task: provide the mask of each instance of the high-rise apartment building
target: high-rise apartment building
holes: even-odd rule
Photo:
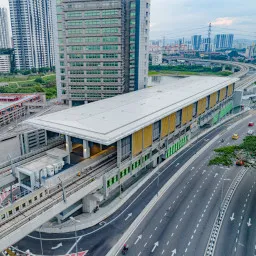
[[[55,59],[53,37],[52,14],[52,0],[9,0],[12,32],[13,40],[15,51],[16,69],[26,69],[46,67],[53,67],[55,64],[54,57]]]
[[[11,48],[10,38],[9,27],[9,21],[7,13],[7,9],[5,8],[1,8],[0,6],[0,48]]]
[[[216,36],[215,34],[214,42],[214,46],[216,50],[223,49],[227,49],[232,48],[233,44],[234,35],[232,34],[217,34]]]
[[[194,35],[191,37],[191,41],[193,50],[194,50],[198,51],[200,48],[202,41],[202,36],[200,35]]]
[[[57,0],[57,18],[58,40],[58,49],[56,59],[56,66],[58,90],[58,98],[71,106],[78,105],[110,97],[127,92],[145,88],[147,84],[148,68],[149,16],[150,18],[150,0],[86,0],[82,1],[74,0]]]

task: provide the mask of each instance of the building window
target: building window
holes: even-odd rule
[[[118,82],[118,78],[105,78],[104,77],[103,82],[108,83],[117,83]]]
[[[193,104],[193,117],[196,117],[197,116],[197,112],[198,104],[197,102]]]
[[[118,46],[116,45],[104,45],[103,48],[103,50],[118,50]]]
[[[89,51],[100,50],[100,46],[98,45],[88,45],[90,46],[85,46],[85,49]]]
[[[180,126],[181,122],[182,115],[182,111],[180,110],[176,112],[176,127]]]
[[[102,16],[107,16],[118,15],[119,11],[118,13],[118,10],[103,10],[102,12]]]
[[[211,95],[207,96],[206,101],[206,110],[208,110],[210,105],[210,96]]]
[[[153,126],[153,141],[157,140],[160,136],[160,122],[158,121],[154,123]]]
[[[82,17],[82,12],[68,12],[67,15],[68,18],[78,17]]]
[[[123,160],[129,157],[131,152],[131,136],[129,136],[127,137],[122,139],[121,142],[121,159]]]

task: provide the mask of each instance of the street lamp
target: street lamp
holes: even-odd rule
[[[41,231],[42,225],[39,230],[40,242],[41,250],[42,256],[43,256],[43,247],[41,233]]]
[[[71,216],[70,219],[71,220],[74,222],[75,222],[75,233],[76,247],[76,256],[78,255],[78,247],[77,242],[78,244],[77,240],[77,236],[76,223],[80,223],[80,221],[75,219],[75,218]]]
[[[14,171],[12,158],[10,154],[8,154],[8,158],[10,159],[11,167],[11,173],[14,177]],[[13,202],[13,197],[12,188],[12,184],[11,182],[10,189],[10,198],[12,204]]]

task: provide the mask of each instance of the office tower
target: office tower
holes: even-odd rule
[[[228,49],[232,48],[233,44],[234,35],[232,34],[218,34],[216,35],[215,36],[214,41],[214,45],[216,50],[223,49]]]
[[[192,46],[193,50],[197,50],[196,51],[200,49],[201,44],[202,40],[202,36],[200,35],[193,35],[191,38]]]
[[[9,24],[8,20],[7,9],[5,8],[1,8],[0,6],[0,48],[11,48],[10,37],[9,28]]]
[[[52,15],[52,0],[9,0],[11,21],[13,40],[15,51],[16,69],[26,69],[46,67],[50,68],[54,66],[54,47],[53,38]]]
[[[149,19],[150,13],[150,0],[91,0],[79,1],[57,0],[58,49],[56,59],[56,66],[58,90],[58,99],[72,106],[78,105],[110,97],[127,92],[145,88],[147,84],[148,66]]]

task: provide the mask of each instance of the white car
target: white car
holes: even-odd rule
[[[254,131],[252,130],[248,130],[247,134],[249,135],[253,135]]]

